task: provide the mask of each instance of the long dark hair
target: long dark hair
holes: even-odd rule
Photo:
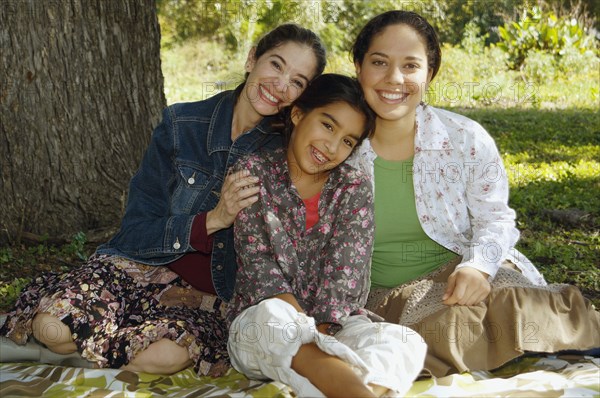
[[[365,116],[365,125],[356,147],[366,138],[372,135],[375,128],[375,115],[367,103],[360,85],[356,79],[338,74],[331,73],[327,74],[323,74],[314,79],[301,95],[293,102],[292,106],[288,107],[284,110],[285,127],[284,128],[284,140],[287,147],[294,127],[291,118],[291,111],[294,106],[305,114],[317,108],[320,108],[333,103],[340,102],[346,103]]]
[[[422,16],[412,11],[392,10],[376,16],[369,21],[361,30],[356,39],[352,48],[353,62],[361,65],[374,37],[383,31],[387,26],[394,25],[404,24],[411,27],[419,34],[426,44],[428,67],[432,72],[431,81],[435,77],[439,70],[441,63],[441,49],[437,33],[430,23]]]

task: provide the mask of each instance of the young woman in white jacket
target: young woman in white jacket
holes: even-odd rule
[[[520,234],[515,226],[515,213],[508,205],[508,182],[506,172],[494,141],[478,123],[460,115],[423,104],[423,96],[441,66],[441,50],[437,36],[431,25],[417,13],[405,11],[390,11],[375,17],[365,25],[354,43],[353,54],[357,75],[369,104],[378,116],[374,136],[363,143],[349,162],[370,175],[374,185],[375,213],[375,241],[372,259],[371,290],[367,307],[387,320],[408,326],[420,333],[429,346],[426,367],[435,377],[455,372],[493,369],[528,351],[551,352],[568,349],[583,350],[600,346],[600,315],[573,285],[548,285],[535,267],[525,256],[514,249]]]

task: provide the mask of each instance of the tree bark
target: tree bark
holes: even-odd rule
[[[76,232],[118,226],[126,199],[128,182],[138,165],[165,103],[160,58],[160,34],[154,0],[0,0],[0,193],[0,241],[18,242],[22,232],[53,236],[69,236]]]

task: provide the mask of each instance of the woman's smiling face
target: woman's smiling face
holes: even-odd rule
[[[257,59],[254,59],[253,51],[249,55],[245,70],[249,73],[245,88],[245,94],[247,99],[256,113],[263,116],[276,114],[280,109],[291,104],[304,90],[315,75],[317,62],[314,52],[309,46],[293,42],[286,42],[266,52]]]
[[[355,65],[358,79],[365,93],[365,97],[370,106],[381,119],[392,121],[402,120],[406,117],[413,118],[416,108],[421,101],[431,78],[431,72],[429,68],[425,41],[413,28],[405,24],[397,24],[388,26],[378,34],[373,37],[362,62]]]

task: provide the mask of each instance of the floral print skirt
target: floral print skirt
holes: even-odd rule
[[[114,256],[94,255],[84,265],[65,273],[48,273],[37,278],[24,288],[17,302],[0,329],[0,334],[8,337],[19,344],[25,344],[32,333],[32,321],[37,313],[48,313],[57,317],[71,329],[73,339],[83,357],[103,368],[120,368],[152,343],[167,338],[188,349],[189,354],[199,375],[222,376],[230,367],[227,350],[226,304],[216,296],[195,289],[166,267],[152,267]]]

